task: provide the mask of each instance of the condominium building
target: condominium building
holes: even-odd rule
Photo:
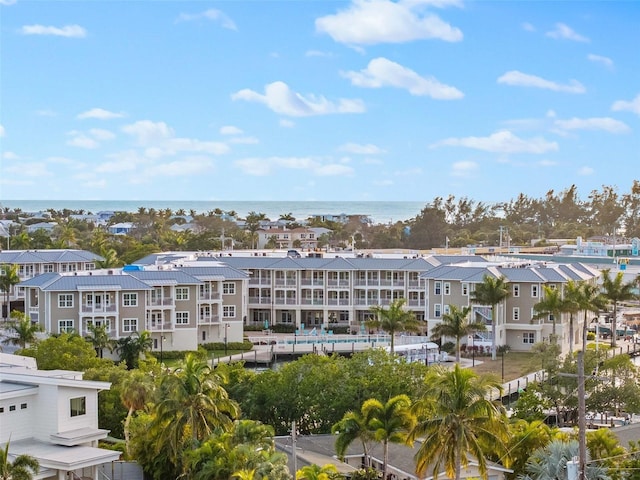
[[[98,441],[107,437],[109,431],[98,428],[98,391],[110,389],[110,382],[84,381],[81,372],[56,370],[46,371],[38,370],[35,358],[0,353],[0,446],[4,447],[8,443],[9,462],[19,455],[30,455],[39,462],[39,473],[32,478],[52,478],[60,480],[72,478],[97,480],[99,476],[98,466],[119,459],[120,451],[98,448]]]
[[[56,333],[73,331],[83,336],[89,334],[89,325],[104,325],[109,335],[116,339],[144,331],[150,331],[154,344],[154,350],[196,350],[199,344],[224,341],[242,341],[243,320],[246,315],[247,274],[217,262],[207,264],[203,262],[199,267],[180,267],[170,265],[139,267],[67,273],[46,273],[20,283],[25,290],[25,310],[32,320],[40,324],[47,332]]]
[[[527,351],[536,343],[549,340],[555,322],[558,341],[565,352],[582,344],[582,327],[584,320],[583,312],[574,315],[572,323],[567,312],[554,319],[552,314],[540,319],[535,318],[534,305],[543,299],[545,285],[553,289],[558,289],[563,293],[569,281],[595,283],[600,275],[600,271],[579,263],[561,264],[542,262],[507,262],[468,262],[443,265],[423,273],[420,277],[425,281],[426,291],[426,318],[429,330],[442,321],[443,314],[448,313],[451,305],[459,307],[470,307],[472,310],[471,319],[486,323],[488,331],[479,335],[481,340],[492,343],[492,307],[488,305],[477,305],[472,302],[473,294],[477,284],[482,283],[485,277],[502,278],[507,282],[510,295],[496,306],[496,346],[508,345],[512,350]]]

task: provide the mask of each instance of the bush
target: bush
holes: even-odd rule
[[[455,352],[456,347],[454,342],[446,342],[441,346],[441,350],[449,354],[454,354]]]
[[[253,349],[253,344],[247,340],[241,342],[228,342],[226,347],[228,350],[249,351]],[[225,350],[225,342],[214,342],[201,345],[208,351],[212,351],[216,350],[218,351]]]
[[[264,327],[260,325],[245,325],[244,327],[244,331],[260,331],[264,330]]]
[[[587,335],[587,340],[590,341],[594,341],[596,337],[595,333],[593,332],[588,332]]]
[[[294,333],[296,329],[295,325],[283,324],[276,324],[270,327],[270,329],[275,333]]]

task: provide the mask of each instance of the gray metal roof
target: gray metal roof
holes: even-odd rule
[[[201,284],[202,282],[193,276],[192,276],[181,270],[149,270],[129,271],[128,274],[150,285],[178,285]]]
[[[51,249],[49,250],[10,250],[0,251],[0,264],[30,264],[59,263],[64,262],[68,263],[79,262],[94,262],[100,260],[105,260],[101,256],[85,250],[63,249]]]
[[[544,266],[546,267],[539,267],[538,270],[541,275],[550,283],[562,283],[567,281],[567,277],[561,273],[557,267],[550,267]]]
[[[479,262],[488,262],[484,257],[473,255],[439,255],[437,254],[430,256],[434,259],[441,264],[453,264],[457,263],[470,262],[474,263]]]
[[[132,290],[151,290],[150,286],[134,277],[128,274],[104,275],[63,275],[56,273],[41,274],[18,285],[23,286],[37,287],[44,291],[76,291],[79,289],[97,289],[101,288],[105,289]]]
[[[181,267],[180,269],[189,275],[203,281],[208,280],[241,280],[249,278],[248,273],[229,266],[223,266],[190,267]]]
[[[499,272],[504,275],[507,281],[511,282],[538,283],[546,281],[538,272],[537,274],[538,269],[529,267],[520,268],[514,267],[508,268],[504,268],[500,267]]]
[[[433,269],[420,275],[421,278],[429,279],[448,280],[453,280],[474,283],[482,282],[485,276],[497,277],[494,273],[486,267],[451,265],[442,265],[439,267],[433,268]]]

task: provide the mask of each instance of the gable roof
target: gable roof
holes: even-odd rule
[[[66,262],[70,263],[77,262],[93,262],[105,259],[101,256],[85,250],[67,249],[52,249],[50,250],[10,250],[0,251],[0,264],[24,264],[57,263]]]

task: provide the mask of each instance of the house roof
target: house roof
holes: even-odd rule
[[[118,460],[122,452],[116,451],[84,446],[64,446],[47,443],[33,439],[21,439],[23,440],[11,441],[9,445],[9,452],[11,456],[25,455],[29,455],[37,459],[41,468],[61,470],[69,471]]]
[[[66,262],[70,263],[77,262],[92,262],[105,259],[101,256],[85,250],[65,249],[52,249],[50,250],[10,250],[0,251],[0,264],[59,263]]]
[[[101,275],[64,275],[57,273],[45,273],[24,281],[18,286],[37,287],[44,291],[73,291],[100,288],[106,290],[151,290],[149,284],[129,274]]]
[[[180,269],[171,270],[140,270],[127,272],[128,274],[149,285],[178,285],[201,284],[202,281]]]
[[[180,267],[180,270],[202,281],[209,280],[242,280],[249,277],[248,273],[226,265],[221,265],[219,266],[196,266],[192,267],[188,266],[184,267]]]

